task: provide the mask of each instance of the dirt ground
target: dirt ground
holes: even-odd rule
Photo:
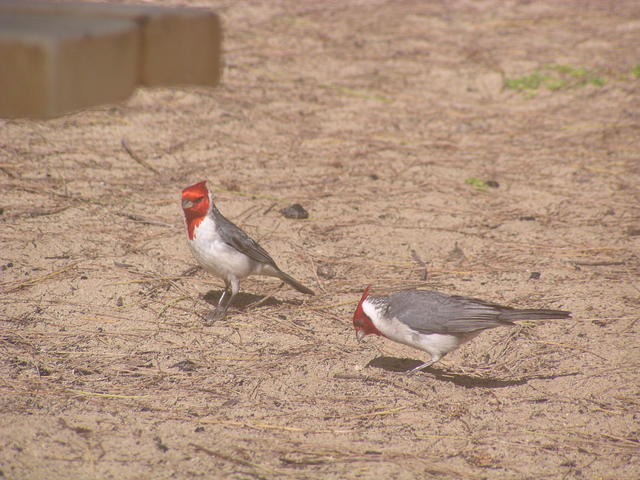
[[[284,478],[631,479],[640,478],[640,79],[631,70],[639,64],[640,4],[635,0],[549,1],[202,1],[187,3],[215,7],[225,22],[225,69],[220,87],[140,90],[128,102],[45,121],[12,120],[0,122],[0,479]],[[486,332],[430,369],[411,377],[401,373],[429,355],[373,336],[358,344],[351,323],[352,311],[368,283],[376,295],[413,286],[472,296],[519,307],[571,309],[574,318]],[[271,278],[251,277],[225,320],[206,327],[202,319],[220,293],[222,282],[197,269],[187,246],[179,200],[181,188],[207,178],[222,212],[261,242],[282,268],[317,292],[307,297]],[[286,219],[279,210],[298,202],[311,214],[307,220]],[[521,91],[513,86],[537,75],[556,79]]]

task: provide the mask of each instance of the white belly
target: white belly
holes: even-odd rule
[[[247,256],[239,252],[227,244],[219,240],[205,243],[198,242],[197,238],[189,244],[195,257],[204,269],[210,273],[225,280],[234,277],[241,279],[255,272],[255,268],[258,264]]]
[[[262,265],[234,248],[222,240],[217,233],[215,223],[210,217],[206,217],[196,228],[194,238],[188,242],[193,254],[202,267],[208,272],[226,281],[231,281],[231,279],[240,280],[252,274],[261,273]]]
[[[429,334],[418,332],[403,324],[394,318],[391,322],[386,322],[382,328],[377,327],[385,336],[393,340],[427,352],[433,356],[439,357],[459,347],[461,343],[465,340],[453,335],[433,333]]]

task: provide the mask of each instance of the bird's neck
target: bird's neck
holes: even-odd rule
[[[215,231],[215,217],[211,213],[210,209],[206,215],[201,215],[190,217],[185,215],[185,220],[187,228],[188,238],[192,241],[196,240],[196,238],[201,239],[202,236],[206,236],[207,232]]]
[[[362,304],[362,308],[364,313],[371,321],[374,330],[372,333],[382,336],[381,328],[385,322],[385,319],[383,313],[386,309],[386,303],[382,297],[367,297]]]

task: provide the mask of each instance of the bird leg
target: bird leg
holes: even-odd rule
[[[428,367],[440,360],[443,356],[432,356],[431,360],[405,372],[406,375],[412,375],[423,369]]]
[[[224,318],[233,298],[235,295],[233,291],[230,287],[230,285],[226,284],[225,289],[222,294],[219,300],[217,307],[207,315],[207,320],[211,323],[220,320]]]

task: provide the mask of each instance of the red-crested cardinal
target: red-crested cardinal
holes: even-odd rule
[[[313,291],[306,287],[279,268],[268,253],[242,230],[222,215],[213,203],[213,198],[206,186],[205,180],[183,189],[181,197],[188,237],[188,243],[195,258],[206,271],[224,280],[225,288],[214,311],[208,315],[208,320],[215,321],[224,317],[234,296],[238,293],[240,281],[250,275],[260,275],[277,277],[290,285],[301,293],[314,295]]]
[[[411,374],[430,366],[464,343],[471,340],[484,330],[501,326],[512,326],[514,321],[523,320],[537,320],[569,318],[571,313],[567,311],[536,309],[517,309],[469,297],[445,294],[426,290],[406,290],[397,292],[388,296],[368,296],[368,286],[364,291],[353,317],[353,323],[358,340],[362,340],[366,335],[373,334],[426,351],[431,355],[430,360],[407,372]]]

